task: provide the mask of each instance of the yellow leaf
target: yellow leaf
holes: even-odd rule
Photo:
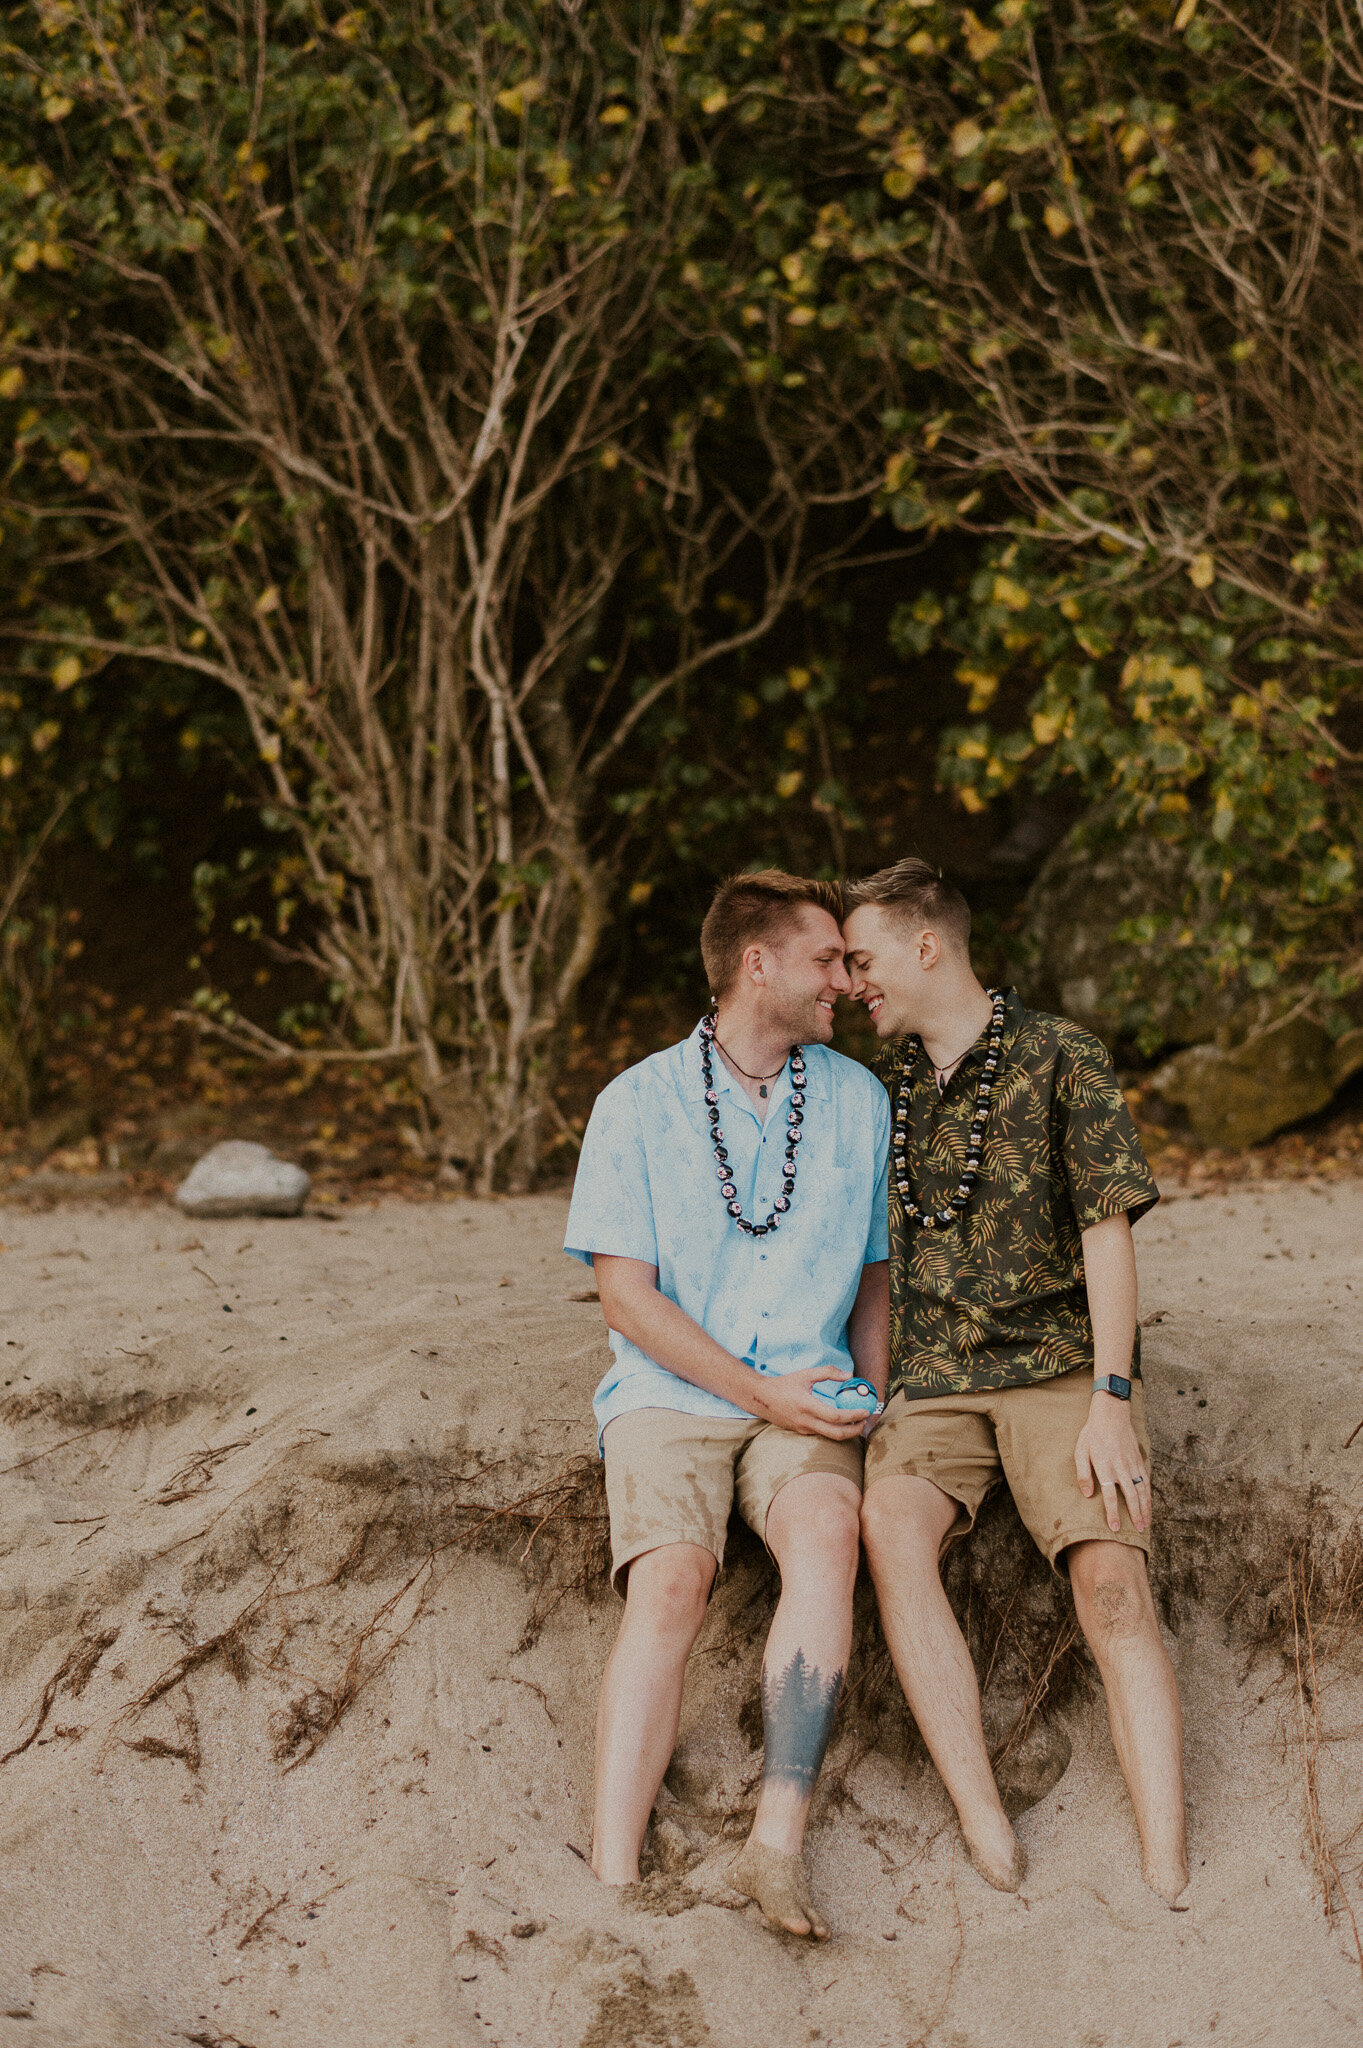
[[[964,158],[976,152],[985,142],[985,132],[974,119],[968,118],[956,123],[951,132],[951,146],[953,154],[958,158]]]
[[[1180,33],[1190,25],[1196,13],[1199,0],[1182,0],[1174,19],[1173,26],[1175,32]]]
[[[995,672],[976,668],[968,664],[961,664],[955,671],[956,680],[970,689],[969,709],[972,714],[978,715],[984,711],[997,693],[1000,678]]]
[[[15,756],[7,753],[0,755],[0,779],[11,779],[18,771],[19,763]]]
[[[985,800],[975,788],[967,785],[958,789],[957,794],[964,809],[973,814],[982,812],[985,807]]]
[[[1051,236],[1058,240],[1070,232],[1074,224],[1070,213],[1051,202],[1046,205],[1043,212],[1044,223]]]
[[[1187,570],[1188,578],[1195,588],[1205,591],[1215,580],[1215,567],[1213,557],[1207,553],[1200,553],[1194,557]]]
[[[986,760],[988,751],[986,745],[979,739],[968,736],[958,742],[955,750],[957,757],[963,760]]]
[[[709,92],[702,101],[702,110],[708,114],[716,114],[722,111],[728,104],[728,93],[722,86]]]
[[[22,389],[26,380],[24,370],[19,365],[14,365],[0,373],[0,399],[10,400],[16,397]]]
[[[891,152],[891,162],[898,169],[906,173],[916,180],[927,174],[929,166],[927,153],[921,142],[910,133],[906,132],[900,136]]]
[[[74,103],[70,97],[62,94],[54,94],[43,100],[43,114],[49,122],[56,123],[66,118],[72,110]]]
[[[55,665],[51,673],[52,684],[60,691],[65,691],[79,681],[83,672],[81,660],[77,655],[72,654],[64,657]]]
[[[936,46],[931,33],[925,30],[920,30],[910,37],[905,48],[912,54],[918,56],[932,56],[935,52]]]
[[[1188,797],[1183,792],[1169,792],[1160,798],[1159,808],[1162,812],[1176,814],[1189,812],[1190,806]]]
[[[74,483],[83,484],[89,476],[91,465],[90,456],[82,450],[69,448],[59,458],[59,465],[64,474]]]
[[[979,209],[990,209],[1002,203],[1009,195],[1009,189],[1006,181],[1000,178],[990,181],[983,189],[976,203]]]
[[[1277,157],[1271,149],[1261,145],[1250,154],[1250,165],[1258,177],[1269,177],[1277,167]]]
[[[806,305],[800,305],[793,308],[787,315],[788,324],[800,327],[813,323],[817,316],[816,309]]]
[[[628,890],[628,900],[632,905],[639,906],[647,904],[653,892],[654,884],[648,881],[635,881]]]
[[[20,244],[16,250],[13,259],[14,269],[26,273],[34,269],[41,257],[41,248],[39,244],[30,240]]]
[[[1078,600],[1072,596],[1067,596],[1061,599],[1059,608],[1063,616],[1071,622],[1077,622],[1082,616],[1082,608]]]
[[[780,268],[783,275],[790,283],[799,283],[804,276],[805,268],[803,257],[797,252],[791,252],[781,259]]]
[[[1003,575],[996,575],[993,587],[993,597],[995,602],[1001,603],[1014,612],[1025,610],[1031,603],[1030,593],[1015,581]]]
[[[334,32],[342,41],[353,41],[364,31],[365,17],[363,10],[355,10],[339,18],[334,27]]]
[[[917,184],[917,179],[908,171],[893,169],[886,172],[882,179],[883,190],[893,199],[903,200],[911,196]]]
[[[802,771],[794,768],[785,772],[776,779],[775,790],[779,798],[788,799],[798,792],[802,785],[804,779]]]
[[[1038,745],[1049,746],[1059,737],[1063,722],[1052,714],[1037,712],[1032,716],[1031,725],[1034,740]]]
[[[799,667],[793,667],[787,671],[786,680],[788,687],[798,694],[808,688],[813,679],[812,671],[807,668]]]
[[[915,465],[915,460],[911,451],[899,451],[888,459],[885,470],[885,490],[891,494],[897,494],[901,489],[903,484],[912,473]]]
[[[1001,40],[1000,33],[985,27],[968,7],[962,14],[963,33],[971,60],[976,63],[983,63],[991,56]]]
[[[1118,148],[1124,159],[1131,164],[1143,151],[1149,143],[1148,130],[1139,123],[1133,123],[1126,127],[1118,137]]]
[[[279,608],[280,600],[280,593],[277,586],[271,585],[259,597],[254,608],[258,616],[269,616]]]
[[[446,117],[445,125],[447,132],[453,136],[462,136],[468,132],[472,122],[474,108],[470,103],[463,101],[455,101],[451,107]]]
[[[1231,708],[1232,717],[1242,722],[1253,724],[1258,722],[1261,716],[1261,707],[1257,699],[1249,693],[1241,691],[1232,699]]]
[[[44,753],[60,735],[61,728],[57,722],[49,720],[42,723],[32,734],[31,743],[35,752]]]
[[[44,266],[51,270],[62,270],[68,268],[68,261],[66,253],[58,243],[48,241],[41,246],[40,255]]]
[[[627,124],[631,118],[631,110],[625,105],[617,103],[605,107],[599,117],[601,125],[615,126]]]
[[[278,735],[269,735],[261,744],[259,751],[260,758],[267,763],[273,764],[279,760],[281,752],[281,742]]]

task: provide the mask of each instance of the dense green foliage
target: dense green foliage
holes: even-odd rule
[[[831,867],[885,855],[942,723],[939,777],[969,815],[1028,785],[1080,791],[1105,832],[1161,834],[1185,849],[1185,914],[1132,928],[1192,978],[1306,995],[1340,1028],[1360,969],[1357,873],[1363,382],[1356,367],[1363,205],[1352,108],[1363,85],[1363,31],[1343,3],[1162,5],[853,0],[790,7],[482,4],[343,11],[299,0],[266,12],[50,0],[12,13],[0,71],[1,424],[15,447],[7,494],[0,826],[14,878],[53,816],[109,834],[150,719],[174,718],[186,760],[219,749],[259,811],[272,894],[239,910],[264,943],[315,968],[328,1033],[420,1075],[435,1145],[482,1176],[527,1177],[554,1116],[548,1062],[610,921],[638,915],[667,875],[773,856]],[[945,666],[965,695],[944,722],[932,696]],[[216,995],[222,1028],[265,1045]]]

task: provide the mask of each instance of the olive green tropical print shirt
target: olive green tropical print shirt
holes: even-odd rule
[[[968,1207],[952,1227],[928,1231],[909,1225],[891,1170],[890,1213],[891,1331],[890,1392],[902,1391],[909,1400],[1029,1384],[1093,1364],[1093,1335],[1085,1291],[1081,1231],[1106,1217],[1126,1212],[1134,1222],[1153,1207],[1159,1195],[1107,1051],[1098,1040],[1066,1019],[1028,1011],[1012,989],[1007,996],[1001,1069],[995,1079],[978,1181]],[[960,1182],[986,1031],[939,1096],[930,1062],[919,1052],[910,1091],[907,1155],[911,1195],[921,1209],[941,1208]],[[896,1046],[881,1065],[896,1106],[903,1083],[903,1052]],[[1131,1371],[1139,1377],[1139,1329]]]

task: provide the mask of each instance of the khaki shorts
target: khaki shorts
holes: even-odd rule
[[[722,1567],[729,1518],[736,1491],[742,1517],[764,1542],[767,1514],[776,1495],[790,1480],[811,1472],[849,1479],[861,1491],[863,1439],[836,1440],[786,1431],[760,1420],[698,1416],[652,1407],[623,1414],[607,1424],[603,1438],[612,1550],[611,1583],[623,1594],[622,1574],[635,1558],[664,1545],[687,1542],[709,1550]]]
[[[1079,1541],[1102,1540],[1124,1543],[1149,1553],[1149,1533],[1135,1530],[1119,1488],[1120,1533],[1110,1531],[1100,1490],[1087,1500],[1080,1491],[1074,1461],[1075,1444],[1089,1416],[1093,1375],[1085,1368],[1041,1382],[993,1391],[935,1396],[909,1401],[896,1392],[865,1448],[865,1487],[892,1476],[919,1476],[930,1480],[964,1509],[943,1541],[943,1552],[970,1532],[987,1493],[1005,1479],[1026,1527],[1053,1567],[1063,1549]],[[1142,1384],[1133,1382],[1131,1410],[1148,1489],[1152,1478]]]

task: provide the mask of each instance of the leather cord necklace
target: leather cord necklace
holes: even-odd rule
[[[753,1080],[760,1083],[759,1093],[761,1098],[766,1099],[768,1095],[767,1083],[777,1079],[784,1070],[785,1060],[780,1068],[769,1074],[755,1074],[743,1069],[734,1057],[712,1031],[713,1043],[736,1072],[746,1079]]]

